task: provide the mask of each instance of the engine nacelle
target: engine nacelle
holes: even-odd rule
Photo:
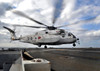
[[[57,29],[55,30],[48,30],[47,29],[46,34],[55,35],[60,35],[65,33],[65,31],[61,29]]]

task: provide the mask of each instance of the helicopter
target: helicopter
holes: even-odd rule
[[[34,34],[32,34],[30,35],[17,37],[15,31],[5,26],[2,27],[6,29],[11,33],[11,40],[16,41],[14,40],[19,40],[21,42],[33,44],[39,46],[37,47],[42,47],[40,46],[45,45],[44,48],[47,48],[47,45],[56,45],[69,44],[73,44],[74,48],[76,45],[77,41],[79,41],[79,38],[78,38],[73,34],[72,33],[67,31],[63,29],[60,29],[60,28],[65,26],[66,25],[56,27],[54,26],[54,22],[52,26],[49,26],[34,19],[30,17],[24,13],[20,11],[13,11],[13,13],[19,15],[28,19],[40,25],[43,25],[43,27],[39,26],[34,26],[20,25],[13,25],[16,26],[24,27],[35,28],[47,28],[44,30],[39,31]]]

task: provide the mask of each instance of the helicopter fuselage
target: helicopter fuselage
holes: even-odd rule
[[[35,33],[35,34],[22,37],[19,38],[19,41],[27,43],[29,43],[40,46],[43,45],[56,45],[67,44],[71,44],[76,42],[77,40],[77,39],[73,34],[62,29],[58,29],[54,30],[45,30],[38,32]]]
[[[73,46],[76,46],[75,43],[78,39],[79,41],[79,39],[75,37],[77,36],[75,36],[71,33],[67,31],[66,31],[63,29],[48,30],[44,30],[34,33],[36,34],[29,35],[22,37],[24,36],[16,37],[15,32],[11,29],[7,27],[4,26],[4,28],[8,30],[11,34],[11,40],[15,40],[13,41],[18,40],[25,43],[30,43],[36,45],[38,45],[40,47],[42,45],[55,45],[68,44],[73,44]]]

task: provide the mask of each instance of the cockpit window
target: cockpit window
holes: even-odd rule
[[[31,36],[31,41],[33,39]]]

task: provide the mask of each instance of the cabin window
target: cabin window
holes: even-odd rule
[[[65,34],[63,33],[61,34],[64,39],[65,35]]]
[[[63,39],[65,36],[66,35],[62,35]]]
[[[37,39],[36,36],[35,39]]]
[[[48,34],[48,32],[44,32],[47,34]]]
[[[62,34],[66,32],[62,29],[60,29],[60,34]]]

